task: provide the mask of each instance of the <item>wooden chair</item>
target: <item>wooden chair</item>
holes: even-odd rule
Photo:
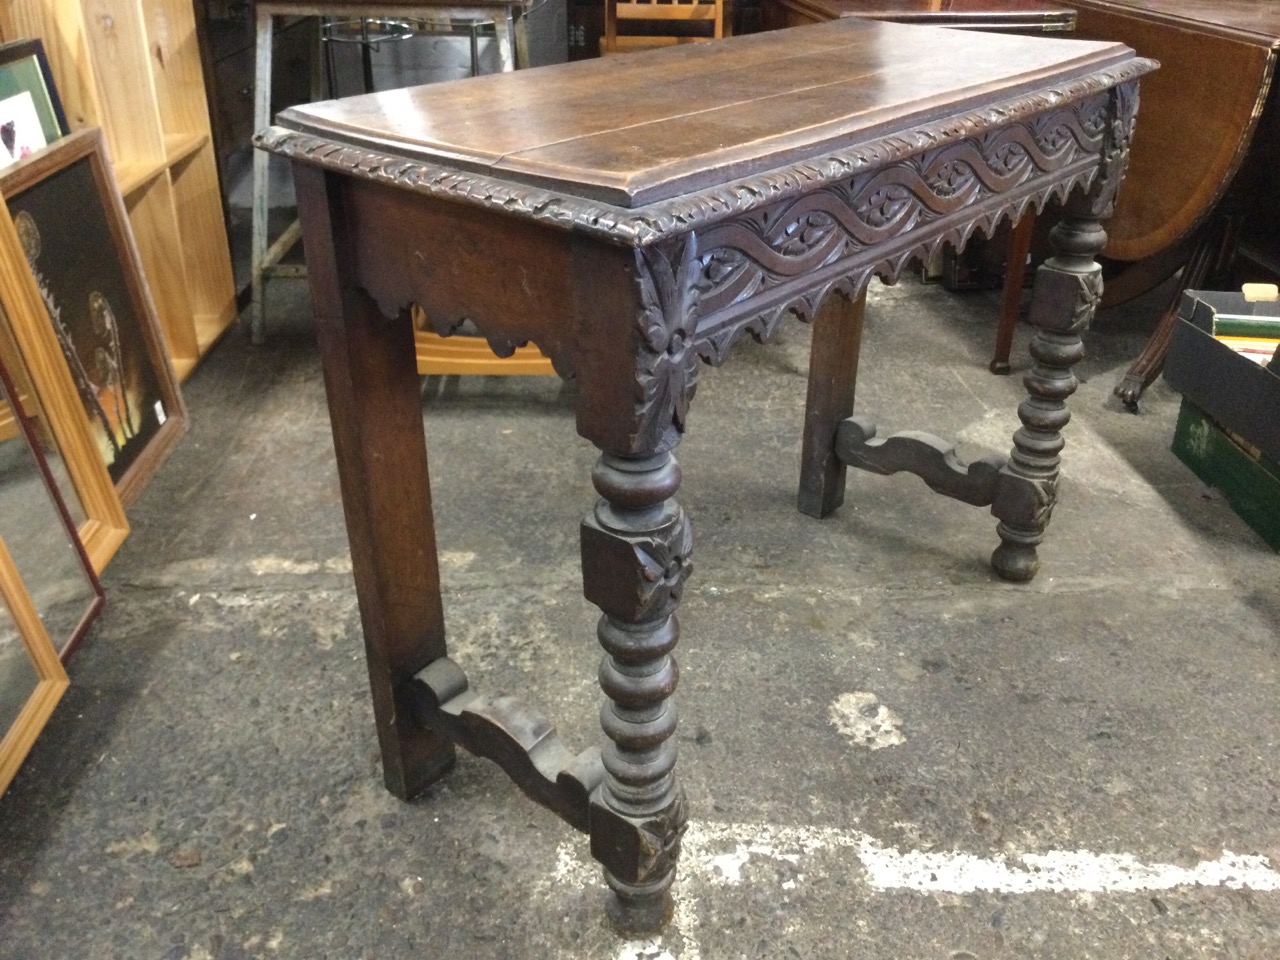
[[[601,43],[601,55],[653,47],[712,40],[726,37],[726,0],[605,0],[605,31]],[[633,25],[633,29],[623,33],[619,33],[620,22]]]
[[[417,367],[419,376],[443,375],[556,375],[551,362],[533,343],[518,347],[510,355],[500,356],[494,353],[485,338],[459,333],[444,338],[431,331],[426,313],[415,303],[410,310],[414,329]]]

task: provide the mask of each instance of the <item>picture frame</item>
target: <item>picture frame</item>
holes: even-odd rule
[[[101,132],[93,127],[69,135],[40,152],[0,171],[0,187],[22,250],[83,410],[82,414],[123,505],[127,508],[139,495],[186,429],[187,415],[123,203],[106,158]]]
[[[4,542],[0,539],[0,794],[6,789],[68,686],[67,675]]]
[[[19,405],[29,421],[44,459],[51,465],[63,500],[76,520],[79,538],[95,573],[100,574],[128,535],[129,527],[121,501],[91,435],[73,382],[6,206],[0,203],[0,361],[9,373]],[[12,404],[0,401],[0,437],[17,435],[20,428]]]
[[[102,609],[106,596],[83,546],[74,521],[45,456],[40,435],[24,411],[14,381],[0,355],[0,399],[8,403],[20,428],[16,435],[0,441],[0,533],[62,663],[66,662]]]
[[[41,40],[37,39],[22,39],[0,44],[0,169],[5,168],[69,134],[70,130]]]

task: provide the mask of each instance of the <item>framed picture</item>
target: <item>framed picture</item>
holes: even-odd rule
[[[126,508],[135,499],[186,429],[186,414],[152,300],[145,281],[127,215],[105,157],[100,131],[95,128],[69,135],[43,151],[0,171],[0,186],[17,235],[103,462]]]
[[[122,504],[91,433],[74,384],[7,209],[0,202],[0,360],[14,384],[10,400],[0,400],[0,443],[18,437],[22,429],[16,414],[20,408],[69,511],[94,571],[100,574],[128,534],[128,525]]]
[[[61,138],[70,132],[40,39],[26,39],[0,44],[0,170],[13,164]]]
[[[61,660],[65,663],[105,603],[101,586],[81,543],[76,526],[42,450],[41,439],[23,410],[13,381],[0,356],[0,400],[8,403],[20,428],[17,435],[0,441],[0,537],[5,543],[41,621]]]
[[[7,788],[68,685],[67,675],[4,542],[0,538],[0,794]]]

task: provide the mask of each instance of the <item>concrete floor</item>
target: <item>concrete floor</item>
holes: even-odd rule
[[[1038,579],[1024,587],[999,582],[986,565],[996,539],[990,514],[935,496],[914,478],[853,475],[848,505],[821,523],[793,509],[809,330],[793,323],[771,348],[744,343],[727,366],[704,375],[684,445],[682,501],[696,525],[696,567],[683,608],[680,768],[691,811],[673,929],[654,943],[621,943],[603,926],[602,885],[583,838],[521,796],[494,765],[468,756],[428,796],[404,805],[382,788],[326,414],[303,286],[274,281],[270,343],[256,350],[235,330],[185,385],[193,429],[131,512],[133,533],[104,576],[109,606],[70,664],[71,688],[0,806],[0,958],[235,960],[242,958],[821,958],[871,960],[1270,958],[1280,955],[1280,736],[1278,732],[1280,558],[1168,452],[1179,398],[1159,382],[1134,417],[1111,399],[1111,388],[1154,320],[1152,301],[1111,312],[1089,333],[1059,499]],[[424,395],[452,652],[482,690],[517,692],[551,716],[573,750],[598,742],[595,619],[578,586],[577,521],[590,504],[592,449],[573,432],[572,389],[550,379],[428,380]],[[907,283],[872,291],[858,404],[888,430],[918,427],[960,439],[962,454],[1008,450],[1021,384],[986,373],[996,299]]]

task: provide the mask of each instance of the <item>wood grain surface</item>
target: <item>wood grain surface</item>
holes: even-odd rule
[[[1184,2],[1180,0],[1075,0],[1078,14],[1077,36],[1122,41],[1142,55],[1160,61],[1161,69],[1144,79],[1139,122],[1131,152],[1129,172],[1115,213],[1108,223],[1107,255],[1119,260],[1136,261],[1155,256],[1189,235],[1221,198],[1246,157],[1273,78],[1280,37],[1280,3],[1255,0],[1221,0],[1217,2]]]
[[[387,92],[292,108],[278,117],[279,126],[394,157],[485,173],[504,180],[540,185],[625,207],[640,206],[817,155],[827,144],[847,145],[938,120],[990,102],[995,93],[1008,98],[1131,62],[1131,50],[1117,43],[960,32],[898,24],[847,20],[706,44]]]

